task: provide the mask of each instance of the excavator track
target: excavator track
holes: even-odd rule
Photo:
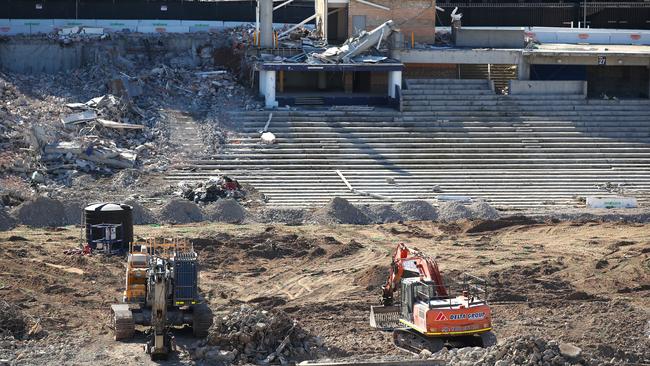
[[[418,355],[422,350],[426,349],[433,353],[436,353],[444,347],[445,343],[443,339],[437,338],[427,337],[409,328],[398,328],[393,330],[393,342],[395,346],[401,349]]]
[[[132,312],[126,304],[121,304],[112,306],[113,317],[114,337],[117,341],[130,339],[133,335],[135,330],[135,325]]]
[[[202,304],[195,305],[193,311],[193,319],[192,328],[194,336],[200,338],[208,336],[208,331],[212,324],[213,320],[213,315],[209,307],[204,303],[200,303]]]

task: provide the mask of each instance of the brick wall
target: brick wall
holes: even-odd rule
[[[436,12],[435,7],[436,3],[435,0],[367,0],[371,2],[390,8],[389,12],[369,5],[363,4],[355,0],[350,0],[349,7],[348,31],[351,36],[354,33],[353,16],[365,16],[366,22],[366,30],[370,30],[391,19],[395,22],[397,26],[404,35],[404,40],[410,42],[412,32],[414,35],[415,41],[421,43],[434,43],[435,39],[435,18]]]

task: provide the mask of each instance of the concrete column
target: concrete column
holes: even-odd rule
[[[348,37],[347,31],[348,29],[348,12],[347,8],[340,8],[337,14],[337,40],[346,40]]]
[[[344,92],[350,94],[348,93],[353,93],[353,72],[346,71],[343,75],[344,79]]]
[[[273,0],[258,0],[258,4],[260,15],[260,46],[263,48],[273,48]]]
[[[327,76],[325,72],[323,71],[319,71],[318,74],[318,89],[321,90],[325,90],[327,87]]]
[[[530,64],[522,55],[521,57],[520,55],[517,69],[518,75],[518,80],[530,80]]]
[[[260,96],[264,96],[266,88],[265,84],[266,80],[266,73],[268,73],[264,70],[260,70],[259,73],[259,94]]]
[[[265,106],[268,108],[273,108],[278,106],[278,103],[276,101],[276,71],[267,70],[264,75],[264,88]]]
[[[388,76],[388,95],[392,98],[396,98],[397,96],[395,91],[395,87],[398,86],[401,88],[402,82],[402,71],[389,71]]]

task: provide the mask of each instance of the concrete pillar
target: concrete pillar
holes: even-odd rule
[[[325,72],[323,71],[319,71],[318,74],[318,89],[321,90],[325,90],[327,87],[327,76]]]
[[[260,70],[259,73],[259,94],[260,96],[264,96],[266,88],[265,84],[266,80],[266,71],[264,70]]]
[[[348,72],[344,72],[344,92],[348,94],[353,93],[353,82],[354,84],[353,76],[353,72],[352,72],[346,71]]]
[[[258,0],[259,13],[260,19],[260,46],[263,48],[273,48],[273,0]]]
[[[518,80],[530,80],[530,63],[522,56],[520,56],[517,69],[518,75]]]
[[[348,39],[347,29],[348,31],[348,12],[347,8],[340,8],[337,14],[337,40],[342,41]]]
[[[273,108],[278,106],[278,103],[276,101],[276,71],[270,70],[264,71],[264,80],[263,84],[264,86],[264,90],[265,106],[268,108]]]
[[[392,98],[396,98],[397,96],[395,91],[395,87],[398,86],[401,88],[402,82],[402,71],[389,71],[388,76],[388,95]]]

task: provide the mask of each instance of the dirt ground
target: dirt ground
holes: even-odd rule
[[[369,306],[378,304],[381,284],[387,275],[390,252],[398,242],[405,242],[436,257],[443,274],[451,277],[463,270],[490,279],[494,329],[500,339],[518,335],[534,335],[575,344],[594,357],[606,360],[617,358],[624,364],[646,364],[650,358],[650,224],[602,223],[593,222],[536,224],[518,222],[509,227],[502,222],[446,224],[420,222],[362,226],[346,225],[329,226],[233,225],[207,223],[171,226],[135,226],[136,236],[182,237],[192,239],[202,265],[200,287],[216,315],[247,303],[267,308],[280,308],[299,321],[304,328],[322,337],[328,350],[324,357],[366,356],[372,358],[401,354],[391,344],[391,335],[368,327]],[[19,364],[146,364],[150,362],[141,347],[146,337],[140,333],[129,343],[114,342],[109,322],[109,306],[120,299],[124,284],[124,259],[116,257],[66,255],[62,251],[78,246],[80,228],[38,229],[19,227],[11,231],[0,233],[0,298],[19,305],[38,328],[30,340],[0,340],[0,364],[12,360]],[[188,329],[175,331],[180,350],[168,364],[193,364],[187,349],[195,342]]]

